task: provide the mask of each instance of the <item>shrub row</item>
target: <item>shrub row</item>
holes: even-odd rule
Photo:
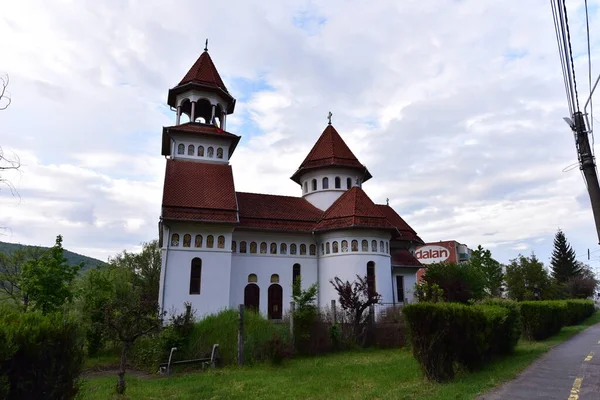
[[[559,332],[563,326],[574,325],[579,324],[594,313],[595,309],[593,301],[589,300],[557,300],[553,301],[525,301],[520,303],[524,337],[530,340],[543,340]]]
[[[414,356],[420,364],[428,379],[438,381],[445,381],[454,377],[456,363],[460,364],[470,370],[481,368],[494,354],[501,354],[511,352],[516,344],[514,336],[518,330],[518,319],[514,314],[514,305],[480,305],[468,306],[455,303],[419,303],[405,306],[403,310],[406,320]]]
[[[79,389],[78,377],[82,367],[84,354],[81,335],[74,321],[60,314],[43,315],[37,312],[22,313],[2,307],[0,311],[0,399],[74,399]]]

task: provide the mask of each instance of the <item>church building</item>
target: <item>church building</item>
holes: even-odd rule
[[[383,304],[400,304],[413,301],[412,290],[420,264],[413,254],[416,247],[424,244],[415,231],[388,204],[375,204],[361,187],[372,177],[369,171],[354,155],[330,121],[313,147],[291,178],[298,186],[298,197],[240,192],[235,191],[232,167],[229,162],[241,137],[227,131],[227,116],[234,112],[236,101],[228,91],[206,49],[178,85],[169,90],[167,103],[176,113],[176,125],[162,128],[162,154],[167,159],[160,222],[160,240],[162,256],[159,302],[162,310],[181,312],[188,301],[199,317],[241,304],[259,311],[270,319],[281,319],[292,300],[292,283],[299,279],[303,289],[317,282],[319,306],[324,307],[338,296],[329,281],[335,277],[353,282],[358,275],[367,277],[367,282],[381,295]],[[189,122],[181,123],[182,114],[189,117]]]

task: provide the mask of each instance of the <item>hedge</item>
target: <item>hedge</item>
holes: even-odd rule
[[[521,315],[523,327],[523,336],[530,340],[543,340],[559,332],[562,326],[566,324],[569,316],[566,301],[525,301],[520,303]]]
[[[23,313],[2,308],[0,314],[0,399],[74,399],[79,389],[78,377],[83,364],[83,342],[76,323],[71,319],[60,314],[43,315],[37,312]]]
[[[418,303],[405,306],[403,310],[415,359],[419,362],[428,380],[443,381],[454,378],[455,363],[460,364],[470,370],[481,368],[494,354],[500,354],[510,351],[514,348],[513,339],[511,335],[516,329],[517,318],[510,318],[510,308],[496,305],[482,305],[470,306],[454,303]]]
[[[496,306],[506,308],[509,312],[505,325],[502,330],[502,335],[505,335],[498,343],[499,348],[494,351],[495,353],[502,354],[507,354],[513,352],[522,334],[521,310],[518,302],[511,300],[496,298],[492,299],[481,300],[478,304]]]
[[[590,300],[566,300],[567,316],[566,325],[576,325],[582,322],[593,314],[594,314],[595,310],[594,302]]]

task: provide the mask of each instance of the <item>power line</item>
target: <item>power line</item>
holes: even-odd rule
[[[587,0],[585,0],[584,3],[585,7],[586,23],[587,49],[588,55],[588,83],[589,87],[590,109],[591,122],[590,125],[590,132],[592,136],[592,152],[594,152],[594,142],[595,144],[593,125],[594,127],[593,107],[593,103],[591,98],[592,94],[592,73],[591,54],[590,35],[589,24],[588,7]]]
[[[571,42],[569,25],[568,24],[568,19],[567,12],[566,3],[564,0],[562,1],[563,5],[564,15],[567,37],[567,42],[569,53],[571,65],[571,69],[573,78],[572,82],[574,84],[575,98],[576,111],[579,111],[579,103],[578,98],[577,85],[575,75],[574,63],[573,59]]]

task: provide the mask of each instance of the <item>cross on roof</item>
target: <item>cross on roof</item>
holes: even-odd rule
[[[328,115],[327,119],[328,117],[328,125],[329,125],[333,124],[331,122],[332,113],[329,111]]]

